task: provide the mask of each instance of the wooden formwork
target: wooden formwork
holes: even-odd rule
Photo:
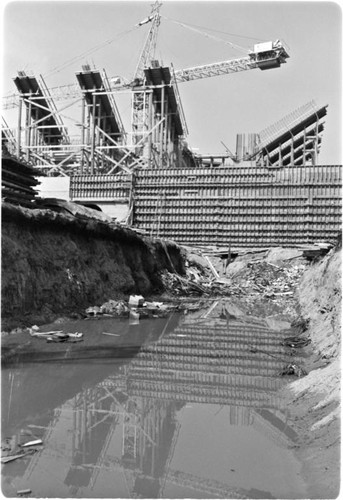
[[[70,178],[70,195],[73,200],[94,201],[109,201],[113,202],[118,201],[129,201],[129,199],[131,188],[131,177],[125,174],[118,174],[114,175],[76,175]]]
[[[334,240],[341,228],[341,197],[342,167],[338,165],[326,165],[314,166],[291,166],[275,169],[252,166],[240,166],[212,168],[184,169],[144,169],[136,172],[134,186],[134,225],[147,231],[154,236],[169,238],[181,243],[238,247],[259,247],[285,245],[290,246],[311,243],[321,240]]]

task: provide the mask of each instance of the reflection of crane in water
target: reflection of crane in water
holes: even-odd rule
[[[118,388],[124,389],[124,378],[123,374],[105,381],[92,388],[85,389],[63,407],[60,413],[72,411],[72,446],[71,466],[64,481],[74,495],[81,486],[93,489],[101,471],[107,470],[112,471],[117,470],[121,471],[130,499],[139,496],[142,490],[153,491],[161,499],[167,485],[172,484],[202,492],[206,495],[224,497],[235,494],[235,498],[248,498],[237,491],[230,489],[226,484],[175,470],[170,467],[179,435],[180,425],[175,416],[180,405],[171,401],[159,401],[146,398],[132,397]],[[122,443],[121,456],[112,456],[110,447],[114,432],[122,425]],[[39,460],[39,455],[32,457],[31,472]],[[43,439],[47,444],[48,433]]]
[[[182,407],[184,403],[179,404],[171,401],[132,396],[126,391],[127,377],[130,373],[128,367],[124,367],[122,374],[116,377],[110,378],[98,385],[97,390],[101,389],[103,394],[98,393],[98,405],[78,402],[81,408],[85,408],[92,413],[96,412],[100,415],[104,414],[99,405],[108,399],[113,402],[107,413],[109,419],[114,414],[118,418],[113,422],[103,443],[95,465],[93,460],[89,463],[81,463],[76,467],[80,470],[88,470],[89,478],[89,485],[93,487],[101,470],[120,470],[123,475],[129,498],[135,498],[143,491],[149,492],[153,491],[157,498],[163,498],[167,485],[176,485],[202,493],[209,497],[236,498],[249,498],[248,493],[232,488],[228,484],[173,469],[171,465],[179,436],[180,424],[177,420],[176,411]],[[234,425],[252,425],[253,421],[250,408],[230,408],[230,422]],[[122,442],[121,457],[110,455],[109,446],[114,429],[118,423],[122,425]],[[94,426],[86,430],[91,432]],[[83,394],[87,399],[87,391]],[[76,455],[79,450],[73,450]]]
[[[54,424],[60,437],[61,424],[65,431],[71,433],[71,464],[64,481],[74,495],[81,486],[94,489],[100,472],[109,471],[120,471],[129,497],[134,498],[145,492],[149,492],[158,498],[163,498],[166,488],[175,485],[201,493],[207,497],[234,498],[249,498],[249,494],[241,490],[236,490],[224,483],[185,472],[176,470],[171,466],[179,435],[180,427],[176,414],[186,402],[178,403],[171,400],[133,396],[128,389],[128,380],[130,372],[127,366],[116,376],[110,377],[93,387],[85,389],[61,407],[55,416],[59,419],[71,412],[71,428],[67,431],[62,419],[60,426],[58,420]],[[229,407],[230,425],[252,425],[251,413],[252,409],[240,407]],[[56,455],[58,444],[53,436],[54,428],[50,425],[43,439],[48,456],[50,449],[58,460],[62,460],[63,454]],[[121,448],[117,456],[111,445],[115,432],[118,440],[118,431],[122,432]],[[36,454],[30,460],[30,472],[44,459],[44,455]],[[49,446],[49,433],[56,445]]]
[[[247,375],[248,369],[241,371],[249,361],[240,354],[246,352],[247,338],[257,335],[266,349],[274,349],[279,335],[268,332],[265,325],[254,323],[250,326],[231,318],[229,333],[227,327],[227,318],[218,318],[210,328],[203,323],[186,322],[161,338],[154,344],[145,345],[130,364],[120,367],[118,372],[90,388],[84,389],[61,407],[56,423],[56,435],[60,435],[61,428],[72,435],[70,467],[63,481],[75,494],[79,487],[95,488],[100,471],[120,471],[129,497],[144,495],[162,498],[169,485],[176,485],[199,492],[208,497],[235,498],[249,498],[249,494],[241,490],[234,490],[227,484],[174,469],[172,465],[180,429],[177,413],[188,401],[215,403],[220,387],[224,391],[219,403],[227,408],[229,425],[256,426],[261,430],[284,444],[286,423],[278,409],[276,398],[270,406],[268,392],[273,395],[280,385],[269,378],[275,362],[267,360],[269,368],[263,366],[258,377]],[[48,432],[43,440],[48,454],[51,450],[60,461],[63,454],[56,456],[60,439],[52,436],[52,445],[48,443],[49,437]],[[230,353],[231,358],[221,357],[215,363],[212,356],[214,352]],[[30,471],[44,456],[38,454],[31,458]],[[69,431],[61,419],[65,418],[72,411]],[[177,392],[178,386],[186,390],[182,392]],[[50,426],[50,437],[55,430]]]

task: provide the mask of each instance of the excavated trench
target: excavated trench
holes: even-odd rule
[[[166,296],[164,273],[171,277],[176,271],[182,276],[201,259],[186,254],[177,245],[150,240],[121,227],[108,228],[88,220],[77,220],[47,211],[33,212],[7,207],[3,212],[3,269],[2,274],[3,330],[22,327],[2,336],[2,455],[18,457],[3,465],[2,490],[5,496],[15,497],[20,490],[30,490],[33,497],[162,498],[336,498],[339,487],[339,422],[340,250],[333,250],[317,264],[310,265],[301,258],[281,249],[237,259],[229,266],[227,287],[230,297],[210,296],[174,300],[180,284],[173,280]],[[139,293],[147,297],[174,296],[173,309],[135,321],[125,317],[116,318],[101,316],[82,318],[80,312],[91,305],[98,305],[109,299],[127,299],[130,293]],[[49,343],[38,337],[31,337],[25,327],[38,322],[41,331],[83,332],[82,343]],[[298,377],[287,370],[291,366],[300,367],[310,375]],[[312,341],[291,345],[291,337]],[[290,322],[301,317],[302,321],[292,328]],[[37,443],[27,447],[21,446],[30,441]]]

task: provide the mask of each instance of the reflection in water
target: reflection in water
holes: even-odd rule
[[[116,360],[113,364],[94,363],[87,365],[53,364],[29,365],[3,370],[3,389],[7,402],[2,411],[3,435],[22,442],[33,436],[41,438],[44,444],[42,450],[29,457],[5,465],[3,471],[3,494],[14,497],[18,489],[30,488],[35,496],[55,497],[148,498],[306,498],[306,489],[299,477],[299,464],[294,461],[289,447],[297,438],[277,392],[283,381],[276,376],[283,366],[280,333],[270,330],[265,321],[230,314],[228,309],[219,304],[209,309],[180,318],[179,325],[170,331],[168,318],[158,339],[144,344],[133,359]],[[152,326],[153,320],[141,321],[146,332]]]

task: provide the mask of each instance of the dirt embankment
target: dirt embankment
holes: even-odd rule
[[[169,241],[165,245],[158,241],[153,242],[129,229],[116,225],[110,226],[95,220],[78,218],[53,212],[49,210],[28,210],[3,203],[2,211],[2,329],[28,325],[38,322],[48,322],[57,315],[66,315],[83,310],[88,306],[102,303],[110,298],[114,299],[125,298],[131,293],[138,293],[149,296],[160,292],[163,287],[160,277],[161,271],[166,270],[184,273],[184,259],[180,247]]]
[[[303,436],[303,442],[299,444],[299,454],[304,465],[303,474],[310,486],[309,493],[311,498],[335,498],[339,495],[340,481],[340,355],[341,333],[341,250],[332,250],[321,262],[310,267],[304,274],[299,290],[299,300],[302,316],[308,325],[307,332],[311,339],[314,352],[314,357],[311,361],[313,369],[306,377],[295,381],[287,387],[287,396],[291,410],[296,419],[299,435]]]

